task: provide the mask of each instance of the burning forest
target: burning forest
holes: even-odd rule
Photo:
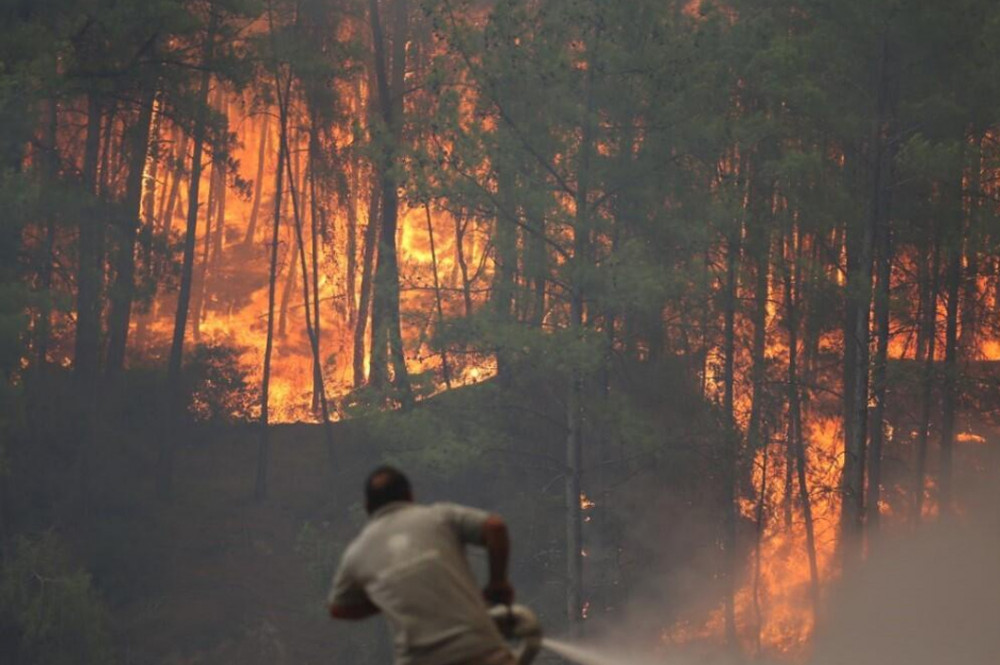
[[[367,467],[387,461],[410,469],[427,498],[464,501],[505,515],[513,534],[512,580],[550,632],[593,638],[628,623],[629,642],[658,658],[707,653],[755,662],[858,662],[857,654],[831,648],[838,630],[853,631],[851,606],[882,607],[864,592],[899,570],[932,577],[936,549],[951,541],[982,553],[1000,461],[1000,9],[984,0],[940,6],[898,1],[704,0],[601,2],[590,0],[51,0],[5,3],[0,10],[0,370],[0,661],[16,663],[384,662],[389,656],[382,634],[332,629],[313,612],[360,516],[360,480]],[[979,613],[1000,621],[998,604],[982,600]]]

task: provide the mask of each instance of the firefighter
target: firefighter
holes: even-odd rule
[[[503,518],[480,510],[450,503],[416,504],[406,475],[391,466],[379,466],[368,476],[365,486],[365,505],[369,518],[366,525],[344,553],[328,596],[328,611],[334,619],[359,620],[380,613],[385,616],[394,636],[395,665],[513,665],[514,659],[488,612],[488,604],[512,604],[514,592],[506,576],[510,537]],[[489,581],[481,593],[466,558],[465,547],[469,544],[485,547],[488,555]]]

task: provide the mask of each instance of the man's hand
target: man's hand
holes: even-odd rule
[[[495,581],[491,581],[483,590],[484,597],[488,604],[495,605],[509,605],[513,603],[514,599],[514,589],[507,580]]]

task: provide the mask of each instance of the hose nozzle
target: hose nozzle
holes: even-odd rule
[[[513,650],[514,656],[518,665],[528,665],[534,659],[541,647],[542,635],[542,629],[537,617],[533,611],[522,605],[499,605],[492,608],[490,614],[504,638],[516,644]]]

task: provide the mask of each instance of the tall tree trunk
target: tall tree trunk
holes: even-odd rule
[[[517,226],[519,222],[514,195],[515,184],[512,165],[501,162],[496,165],[497,179],[497,198],[500,207],[495,216],[494,231],[494,262],[495,266],[491,297],[492,312],[495,319],[495,325],[501,330],[512,323],[516,272],[518,260],[517,243]],[[501,385],[510,385],[509,353],[501,343],[496,348],[497,378]],[[513,141],[513,137],[502,137],[500,140]]]
[[[149,154],[147,158],[148,171],[144,178],[142,200],[142,229],[138,240],[142,271],[146,274],[141,279],[146,285],[155,284],[153,279],[155,259],[153,241],[165,210],[165,204],[170,173],[165,171],[163,184],[157,197],[158,191],[162,144],[161,140],[164,102],[164,93],[161,92],[155,100],[156,109],[151,130]],[[152,308],[147,302],[137,316],[134,344],[140,348],[144,345]]]
[[[270,246],[267,327],[262,377],[258,448],[254,495],[258,501],[266,498],[269,460],[269,393],[273,345],[278,253],[284,184],[283,180],[286,160],[287,105],[282,103],[279,107],[279,139],[277,167],[275,175],[275,189],[271,241]],[[286,85],[286,99],[290,88],[290,77]],[[281,85],[276,76],[276,89]],[[262,143],[266,143],[266,138],[262,138]],[[258,187],[258,192],[262,187],[262,182]]]
[[[355,330],[357,324],[358,297],[357,290],[357,256],[358,208],[360,185],[360,156],[357,150],[352,150],[350,154],[350,170],[346,203],[346,220],[347,224],[346,233],[345,292],[347,311],[347,329]],[[363,104],[361,99],[360,84],[358,80],[355,85],[356,105],[356,111],[360,114]]]
[[[464,244],[465,235],[469,218],[461,213],[455,215],[455,245],[456,261],[460,270],[461,282],[464,306],[464,314],[466,318],[471,317],[473,312],[473,303],[467,262],[465,257]]]
[[[933,233],[931,266],[930,270],[927,303],[921,325],[924,330],[924,335],[927,340],[922,381],[921,417],[919,427],[917,455],[914,485],[914,509],[913,520],[916,525],[922,520],[923,506],[925,491],[924,483],[932,404],[935,373],[934,369],[937,319],[937,306],[939,278],[940,242],[940,224],[935,220]]]
[[[870,317],[873,236],[870,224],[865,224],[861,231],[858,265],[850,288],[856,292],[848,297],[848,307],[853,311],[850,318],[854,325],[845,340],[845,346],[852,347],[850,375],[851,382],[844,392],[849,395],[851,415],[847,430],[842,481],[841,539],[840,543],[845,561],[852,564],[860,559],[863,509],[864,498],[863,494],[864,460],[866,447],[868,402]]]
[[[98,371],[100,320],[100,294],[103,272],[103,256],[100,250],[100,227],[104,225],[103,214],[94,197],[80,218],[79,236],[77,291],[77,314],[74,361],[74,372],[86,391],[96,391],[96,382]],[[83,187],[89,196],[96,197],[98,193],[98,170],[100,151],[102,119],[104,115],[102,105],[95,93],[88,95],[88,120],[83,163]]]
[[[866,510],[868,531],[870,540],[880,529],[881,476],[886,402],[888,351],[890,332],[891,273],[893,252],[892,246],[891,207],[894,166],[894,151],[887,147],[883,151],[881,168],[887,176],[874,193],[877,254],[877,285],[875,296],[876,351],[873,367],[872,387],[874,402],[870,427],[870,443],[868,451],[868,473]]]
[[[345,280],[347,287],[348,329],[355,331],[359,325],[358,314],[360,296],[357,281],[358,251],[358,235],[360,231],[358,209],[361,200],[362,166],[362,156],[360,150],[351,150],[349,154],[349,165],[350,171],[346,201],[347,205],[346,271]],[[366,112],[369,119],[372,115],[372,104],[366,103],[363,93],[361,76],[356,76],[353,81],[353,112],[359,117]]]
[[[175,134],[176,150],[172,167],[172,182],[161,217],[159,234],[161,240],[164,244],[168,243],[172,231],[173,219],[177,216],[177,212],[181,207],[179,203],[181,187],[186,168],[188,138],[187,134],[182,134],[180,128],[175,128]],[[151,281],[155,290],[159,288],[160,276],[166,268],[166,261],[162,259],[153,259],[151,267]],[[148,318],[154,321],[158,319],[162,300],[154,297]]]
[[[143,179],[141,198],[141,217],[144,230],[143,239],[148,239],[157,222],[157,203],[162,197],[157,198],[157,192],[161,157],[160,153],[164,95],[162,91],[154,97],[154,110],[150,130],[146,168]],[[166,184],[164,181],[163,194],[166,194]]]
[[[566,611],[571,633],[579,633],[583,604],[583,577],[582,554],[583,545],[581,501],[583,465],[583,390],[585,379],[582,368],[573,366],[569,372],[566,403],[566,471],[565,490],[566,534]],[[594,97],[593,86],[594,70],[600,31],[597,28],[586,51],[589,55],[584,83],[582,115],[580,125],[581,140],[577,168],[577,186],[574,199],[573,255],[572,262],[578,269],[570,274],[578,276],[581,268],[588,265],[591,259],[590,187],[593,134]],[[583,343],[585,294],[583,285],[577,276],[570,286],[570,330],[576,343]]]
[[[172,228],[173,220],[177,216],[180,187],[186,169],[185,165],[187,156],[188,136],[185,132],[179,139],[175,160],[173,181],[166,202],[165,210],[161,220],[162,237],[168,241]]]
[[[117,376],[123,368],[135,289],[135,250],[138,228],[140,223],[144,173],[149,156],[152,127],[155,115],[156,89],[151,85],[144,94],[141,102],[140,113],[130,146],[129,165],[123,209],[119,225],[120,235],[117,255],[115,260],[116,278],[110,289],[111,308],[108,321],[109,337],[106,370],[110,378]]]
[[[762,459],[761,484],[755,508],[755,531],[752,593],[755,622],[754,638],[755,642],[755,653],[760,654],[763,620],[760,592],[762,561],[762,542],[765,525],[765,506],[767,493],[769,453],[763,422],[763,412],[765,397],[767,324],[767,307],[769,299],[770,239],[771,186],[761,182],[755,168],[751,180],[750,205],[752,216],[749,242],[755,265],[755,285],[753,319],[754,334],[752,345],[752,384],[753,394],[748,429],[748,456],[752,462],[759,453]]]
[[[784,262],[784,293],[789,342],[788,381],[789,415],[788,429],[789,433],[789,446],[794,452],[800,506],[802,510],[806,534],[806,544],[810,573],[810,596],[814,621],[818,621],[820,605],[820,594],[819,577],[811,499],[807,482],[807,463],[802,432],[801,395],[799,386],[797,365],[798,351],[797,289],[801,281],[801,249],[794,229],[789,229],[785,239],[787,261]],[[794,266],[794,275],[788,264],[789,260]]]
[[[929,287],[931,280],[929,273],[929,263],[926,257],[922,257],[917,266],[917,285],[919,293],[916,320],[917,329],[914,359],[920,364],[926,359],[928,344],[927,329],[924,323],[932,306],[928,299],[935,297]]]
[[[408,17],[408,4],[406,0],[394,0],[392,77],[391,86],[386,62],[385,43],[378,10],[378,0],[370,0],[369,5],[375,55],[375,69],[382,120],[389,135],[380,157],[382,193],[381,223],[378,258],[375,271],[369,382],[377,388],[384,388],[388,381],[388,368],[391,360],[393,372],[393,382],[403,407],[408,409],[413,402],[402,344],[401,325],[399,310],[399,280],[396,247],[396,235],[398,224],[398,188],[394,168],[401,139],[403,117],[403,87],[406,62],[406,41]]]
[[[166,160],[162,196],[158,199],[159,203],[158,209],[154,218],[154,231],[158,233],[162,231],[165,220],[167,208],[167,203],[171,192],[174,188],[174,182],[176,175],[176,163],[182,163],[183,159],[177,156],[181,130],[176,125],[172,127],[169,143],[171,154]]]
[[[289,270],[282,290],[278,321],[278,337],[283,338],[287,337],[287,329],[292,298],[298,283],[299,265],[296,258],[301,248],[299,244],[300,240],[293,227],[288,230],[292,238],[290,251],[287,255]],[[302,172],[299,163],[299,153],[289,146],[286,150],[286,166],[289,192],[285,210],[286,214],[290,203],[292,210],[292,218],[293,222],[295,206],[301,207],[301,190],[297,183]],[[288,141],[287,137],[281,140]]]
[[[287,325],[289,308],[293,291],[297,283],[298,273],[298,264],[296,257],[299,249],[298,240],[293,231],[293,237],[287,257],[288,265],[288,272],[282,289],[278,319],[278,338],[285,338],[287,334]],[[290,190],[295,190],[294,180],[292,176],[288,176]],[[292,157],[290,150],[285,158],[291,162]],[[291,193],[289,193],[288,199],[294,203]]]
[[[737,275],[741,250],[741,224],[734,219],[726,241],[726,271],[723,304],[724,315],[723,362],[723,411],[725,422],[723,460],[723,510],[725,522],[723,532],[723,563],[725,627],[727,645],[732,649],[737,648],[737,637],[735,621],[736,529],[736,496],[738,444],[738,429],[736,424],[734,398],[735,378],[735,326]]]
[[[886,152],[889,148],[891,125],[890,119],[889,28],[888,23],[881,34],[876,95],[876,106],[869,145],[871,177],[870,190],[871,200],[868,218],[855,231],[858,235],[856,247],[858,257],[854,272],[849,275],[848,307],[853,311],[853,329],[846,330],[845,345],[853,347],[852,359],[851,383],[845,387],[845,394],[849,392],[851,415],[845,448],[842,484],[841,537],[840,543],[845,564],[849,566],[860,560],[863,546],[864,484],[868,413],[870,366],[870,317],[872,298],[874,240],[879,216],[883,190],[888,180]]]
[[[224,154],[216,160],[217,170],[215,176],[217,180],[216,185],[216,197],[215,230],[213,239],[210,265],[214,271],[218,269],[222,259],[225,239],[226,225],[227,181],[227,162]],[[217,99],[217,106],[226,122],[228,130],[229,102],[220,86]]]
[[[323,390],[322,355],[319,351],[322,338],[321,333],[319,274],[319,261],[321,233],[320,222],[322,210],[318,195],[317,172],[320,162],[320,149],[318,119],[314,111],[310,115],[309,157],[307,165],[308,172],[310,222],[312,275],[313,309],[312,315],[314,332],[317,342],[317,357],[313,369],[313,384],[311,408],[314,413],[321,408],[320,395]]]
[[[960,173],[951,193],[950,205],[952,216],[948,223],[946,285],[947,292],[946,319],[942,396],[942,420],[940,444],[940,463],[938,483],[939,512],[941,516],[948,516],[952,511],[952,450],[955,432],[958,368],[957,361],[960,287],[962,279],[963,248],[965,221],[963,207],[963,177]]]
[[[761,485],[757,498],[755,509],[755,527],[754,560],[752,592],[755,622],[754,638],[755,642],[754,653],[759,657],[762,651],[762,644],[763,616],[760,593],[762,566],[762,544],[765,525],[765,510],[768,485],[769,457],[769,447],[765,444],[760,449],[762,455],[761,468]]]
[[[303,307],[305,314],[306,329],[312,354],[314,366],[321,366],[320,346],[316,327],[312,319],[312,312],[310,304],[310,283],[302,228],[301,199],[297,193],[290,162],[286,161],[287,174],[291,187],[290,198],[292,202],[294,227],[299,264],[302,273]],[[325,440],[331,471],[335,470],[334,438],[324,384],[321,380],[318,385],[319,401]],[[283,100],[279,88],[279,104],[287,105],[291,103],[288,97],[289,90],[287,87]],[[288,144],[287,132],[282,132],[282,139],[286,154],[290,152]],[[276,87],[278,81],[276,76]]]
[[[870,444],[868,452],[867,509],[867,525],[870,537],[874,536],[880,528],[881,474],[884,439],[887,382],[888,349],[890,334],[890,316],[892,244],[889,218],[887,216],[880,221],[878,234],[877,288],[875,298],[876,352],[873,367],[873,389],[874,405],[871,421]]]
[[[51,306],[49,302],[54,269],[56,230],[55,212],[50,210],[45,223],[45,236],[41,268],[39,277],[40,289],[45,302],[41,308],[35,330],[35,350],[36,364],[39,369],[44,369],[47,365],[48,348],[51,328]],[[59,156],[57,140],[58,124],[58,102],[53,99],[48,102],[46,111],[45,134],[43,141],[45,177],[47,182],[53,186],[59,179]]]
[[[263,115],[258,152],[258,160],[251,212],[243,243],[244,247],[248,248],[252,246],[255,236],[263,192],[263,187],[267,150],[269,142],[269,135],[270,115],[266,111]]]
[[[753,319],[752,364],[751,373],[753,394],[747,433],[751,460],[766,440],[763,430],[763,404],[765,400],[767,321],[767,308],[769,296],[769,277],[771,236],[769,226],[771,218],[771,199],[774,187],[769,183],[760,182],[760,176],[751,172],[750,208],[752,217],[748,240],[754,263],[755,285]]]
[[[198,95],[200,106],[197,113],[193,134],[193,151],[181,279],[171,347],[168,363],[167,388],[167,426],[161,437],[157,479],[158,494],[165,499],[171,497],[173,486],[173,439],[171,429],[179,420],[182,408],[181,375],[185,335],[191,294],[198,214],[199,189],[202,169],[201,162],[205,138],[212,63],[219,17],[213,9],[206,34],[202,62],[203,67]]]
[[[425,203],[424,206],[431,253],[433,278],[437,319],[438,334],[440,334],[444,321],[441,290],[438,273],[438,266],[434,235],[434,232],[429,204]],[[442,345],[441,357],[443,377],[447,388],[451,390],[451,372],[448,360],[447,352],[444,345]]]
[[[353,384],[356,389],[365,384],[365,370],[364,366],[366,334],[372,297],[372,282],[374,258],[378,242],[380,207],[380,190],[377,177],[373,175],[368,210],[368,218],[364,241],[358,311],[354,333],[353,358]]]
[[[213,222],[218,223],[216,216],[218,204],[218,198],[221,194],[219,184],[219,175],[223,166],[218,147],[213,151],[211,169],[209,177],[209,190],[206,208],[206,215],[205,232],[202,244],[202,256],[200,264],[200,274],[194,300],[192,304],[193,310],[192,317],[194,342],[201,342],[201,324],[205,316],[205,302],[208,297],[208,286],[211,268],[210,254],[213,242]],[[222,94],[221,87],[217,87],[211,103],[211,108],[216,109],[220,106]]]
[[[970,360],[976,356],[980,325],[979,316],[979,298],[980,254],[982,249],[983,231],[980,219],[980,214],[983,198],[982,194],[983,178],[983,149],[984,135],[980,130],[976,137],[976,146],[972,156],[972,163],[969,175],[969,191],[967,195],[968,218],[966,235],[966,266],[962,276],[962,299],[960,307],[960,334],[958,342],[958,352]]]

